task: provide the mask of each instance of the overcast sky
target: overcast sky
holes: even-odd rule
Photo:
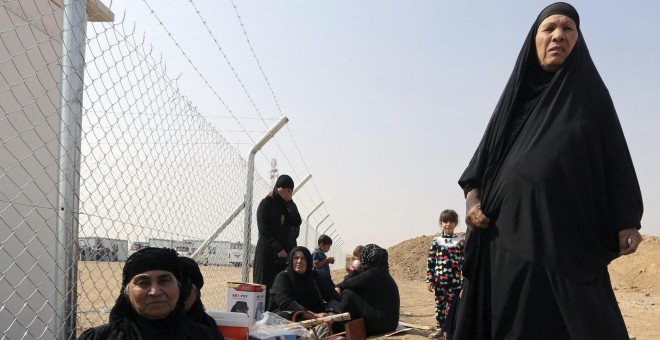
[[[303,217],[322,200],[326,203],[309,219],[313,226],[329,213],[320,230],[329,226],[339,234],[348,253],[358,244],[376,243],[387,248],[410,238],[439,232],[437,219],[442,209],[453,208],[464,218],[464,198],[456,182],[470,159],[509,76],[524,39],[536,16],[550,2],[530,1],[335,1],[284,0],[274,1],[148,1],[124,0],[111,2],[117,22],[126,14],[126,22],[137,21],[136,32],[145,32],[145,40],[163,55],[170,76],[178,79],[178,85],[203,114],[247,156],[250,140],[257,140],[282,113],[291,120],[258,158],[258,172],[268,179],[269,159],[277,158],[279,173],[288,173],[298,181],[310,172],[313,179],[295,196]],[[660,48],[657,40],[660,35],[660,1],[572,1],[581,16],[581,29],[593,59],[612,96],[632,154],[645,202],[642,233],[660,235],[660,154],[658,150],[660,138]],[[243,29],[259,62],[254,59]],[[195,7],[207,23],[205,27]],[[466,230],[463,222],[457,230]],[[198,76],[199,71],[210,85]],[[234,132],[243,129],[249,133]]]

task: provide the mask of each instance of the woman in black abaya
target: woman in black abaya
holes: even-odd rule
[[[618,256],[633,253],[643,239],[638,231],[643,211],[642,198],[632,161],[612,100],[592,61],[580,28],[579,14],[567,3],[555,3],[545,8],[530,29],[511,76],[497,105],[477,150],[459,181],[466,195],[468,233],[463,274],[466,278],[459,308],[454,339],[628,339],[626,328],[611,287],[607,265]]]
[[[311,311],[316,319],[330,314],[342,312],[339,295],[335,290],[333,285],[313,270],[313,262],[311,253],[307,248],[299,246],[291,250],[288,259],[288,264],[285,271],[280,272],[276,277],[272,288],[269,293],[271,297],[267,310],[275,313],[290,320],[295,312]]]
[[[257,211],[257,220],[259,235],[255,251],[253,274],[253,282],[266,285],[269,291],[277,274],[286,268],[286,259],[290,252],[297,244],[296,240],[302,220],[296,205],[292,199],[294,183],[289,175],[280,175],[277,180],[273,191],[260,202]],[[265,304],[268,305],[269,297],[267,292]]]

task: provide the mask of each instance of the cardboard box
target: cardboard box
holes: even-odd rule
[[[218,329],[223,336],[225,340],[246,340],[248,337],[248,315],[242,313],[215,311],[205,311],[209,316],[213,317],[218,327]]]
[[[248,325],[251,326],[257,321],[261,319],[261,315],[266,310],[265,301],[266,286],[261,284],[237,282],[228,282],[227,301],[227,310],[231,312],[241,312],[247,314],[248,318]]]

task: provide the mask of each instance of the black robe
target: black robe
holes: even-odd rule
[[[313,264],[311,254],[307,248],[303,247],[296,247],[290,253],[288,257],[288,264],[285,270],[279,273],[276,277],[273,285],[269,292],[270,296],[270,301],[268,305],[268,311],[276,313],[281,316],[290,319],[295,312],[300,311],[310,311],[316,313],[330,312],[341,313],[340,298],[333,285],[327,280],[321,277],[317,272],[312,269]],[[307,260],[307,269],[304,275],[297,274],[293,269],[292,257],[298,250],[303,252]]]
[[[88,329],[82,333],[78,339],[83,340],[140,340],[144,339],[183,340],[207,340],[211,339],[222,340],[223,338],[216,327],[212,327],[192,322],[183,316],[182,303],[166,318],[159,320],[150,320],[140,316],[131,308],[127,298],[120,297],[117,302],[110,315],[110,321],[108,324]]]
[[[400,298],[397,284],[392,277],[386,267],[367,267],[363,271],[357,270],[350,273],[342,282],[336,285],[341,289],[342,295],[342,307],[344,311],[350,313],[353,319],[360,318],[364,318],[365,329],[368,336],[383,334],[394,330],[398,327],[400,307]]]
[[[264,198],[260,203],[257,210],[257,220],[259,235],[255,251],[254,265],[253,270],[253,282],[266,285],[268,290],[270,289],[277,274],[286,268],[286,258],[278,258],[277,253],[283,249],[289,256],[290,251],[296,246],[296,240],[299,234],[299,230],[302,220],[295,203],[293,201],[285,202],[277,193],[277,188],[274,188],[272,194]],[[266,298],[266,306],[268,303],[269,295],[267,293]]]
[[[554,75],[541,70],[536,54],[535,39],[537,26],[543,18],[539,17],[529,32],[510,78],[498,103],[476,152],[459,181],[466,193],[473,188],[480,189],[482,210],[491,220],[489,229],[473,231],[467,238],[464,272],[466,279],[460,305],[455,339],[544,338],[590,338],[627,339],[625,326],[611,288],[607,265],[618,256],[618,231],[628,228],[639,228],[643,210],[641,193],[629,151],[612,100],[592,61],[581,30],[571,55]]]

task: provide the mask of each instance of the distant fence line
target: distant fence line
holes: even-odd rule
[[[121,22],[98,22],[88,25],[82,51],[62,49],[68,44],[62,34],[62,27],[67,27],[61,7],[57,1],[16,0],[3,2],[0,8],[0,116],[0,301],[0,333],[8,339],[56,338],[75,337],[81,330],[104,323],[118,293],[122,263],[131,252],[145,245],[174,247],[183,253],[190,253],[212,234],[246,198],[246,160],[195,108],[165,71],[165,65],[152,55],[151,49]],[[222,232],[199,261],[210,265],[202,268],[205,275],[205,304],[208,309],[225,310],[224,282],[241,280],[240,270],[233,268],[240,261],[230,260],[243,246],[243,217],[241,212]],[[80,53],[84,58],[84,82],[81,93],[72,94],[82,100],[81,115],[68,124],[62,124],[64,114],[73,104],[64,100],[72,86],[63,73],[60,58],[68,53]],[[97,21],[113,21],[109,13],[98,1],[87,1],[87,16]],[[254,178],[253,207],[272,189],[269,181],[258,175]],[[301,237],[308,235],[313,241],[318,236],[313,227],[302,225]],[[70,131],[78,131],[80,143],[67,150],[67,139],[76,135]],[[59,299],[73,295],[76,303],[69,307]],[[344,259],[339,248],[333,253],[342,267]],[[250,250],[257,239],[257,229],[252,227]],[[62,166],[67,159],[80,165],[70,169]],[[63,188],[71,188],[73,196],[69,197]],[[72,232],[70,239],[62,236]]]

